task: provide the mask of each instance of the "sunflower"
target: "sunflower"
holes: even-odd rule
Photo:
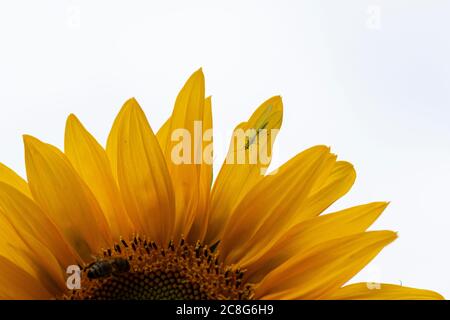
[[[272,152],[272,145],[282,121],[282,99],[277,95],[263,103],[248,120],[238,125],[234,132],[252,129],[255,133],[246,137],[241,147],[234,148],[236,138],[234,134],[227,158],[212,185],[212,161],[184,161],[188,155],[212,156],[212,134],[206,134],[212,130],[211,98],[205,96],[204,76],[201,68],[189,78],[177,97],[172,115],[155,135],[137,101],[133,98],[125,102],[113,125],[104,149],[73,114],[68,117],[65,132],[64,152],[29,135],[24,136],[27,182],[6,166],[0,164],[0,297],[4,299],[386,299],[442,299],[441,295],[431,291],[378,283],[374,288],[365,283],[345,285],[388,244],[397,238],[396,233],[389,231],[366,231],[388,205],[384,202],[373,202],[326,214],[321,214],[351,188],[357,174],[350,163],[341,161],[325,146],[315,146],[300,153],[272,173],[265,174]],[[180,144],[172,134],[179,129],[200,138],[187,145],[188,151],[178,152],[183,161],[173,161]],[[78,279],[78,286],[69,286],[70,269]],[[266,157],[259,155],[250,162],[252,150],[264,150]],[[245,161],[230,161],[241,152]]]

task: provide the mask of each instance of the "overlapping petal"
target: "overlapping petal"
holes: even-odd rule
[[[272,155],[272,149],[277,133],[281,126],[283,115],[283,104],[280,96],[275,96],[264,102],[252,115],[247,122],[242,123],[234,130],[232,139],[228,153],[214,184],[211,196],[211,201],[210,214],[206,238],[206,242],[213,243],[222,238],[224,231],[224,227],[230,218],[233,211],[238,204],[251,189],[259,182],[263,179],[266,170],[270,163]],[[243,134],[247,140],[241,139]]]
[[[3,299],[22,299],[27,300],[44,299],[48,299],[52,298],[51,293],[46,290],[39,281],[34,278],[28,273],[4,257],[0,256],[0,297]]]
[[[114,238],[118,240],[120,236],[130,237],[132,233],[133,229],[116,182],[112,174],[111,167],[106,152],[90,133],[84,127],[78,119],[74,115],[70,115],[67,120],[65,135],[65,153],[76,170],[95,196],[105,215]]]
[[[117,170],[117,179],[123,199],[131,219],[138,233],[143,234],[156,241],[164,243],[168,242],[173,233],[175,218],[174,195],[171,181],[164,157],[157,140],[141,108],[135,99],[130,99],[124,105],[114,123],[108,141],[107,149],[112,163],[112,168]]]
[[[91,255],[108,246],[111,242],[111,234],[104,215],[95,197],[77,173],[64,154],[56,148],[30,136],[24,136],[26,168],[30,188],[34,199],[61,231],[64,236],[81,257],[87,261],[92,260]]]
[[[433,291],[413,288],[396,285],[380,283],[354,283],[356,284],[347,285],[331,294],[327,299],[346,300],[441,300],[445,298],[443,296]]]
[[[31,197],[31,193],[28,186],[27,182],[11,169],[4,165],[5,164],[0,163],[0,182],[3,182],[8,184],[15,188],[24,194],[30,197]]]
[[[317,146],[302,152],[279,168],[274,174],[267,176],[252,189],[244,198],[235,209],[224,230],[221,246],[221,251],[228,263],[237,263],[246,255],[256,255],[261,250],[277,241],[289,225],[295,221],[296,213],[302,209],[309,193],[323,167],[334,155],[330,154],[328,146]]]
[[[171,117],[160,132],[159,137],[160,141],[174,187],[176,206],[175,230],[174,234],[176,239],[182,234],[187,235],[193,224],[198,212],[204,212],[207,207],[207,202],[205,198],[200,198],[201,188],[201,178],[202,149],[203,125],[212,120],[205,119],[208,113],[205,110],[205,85],[203,71],[200,69],[192,74],[178,94]]]
[[[319,299],[337,290],[357,273],[379,253],[383,248],[397,238],[396,233],[389,231],[372,231],[349,236],[329,241],[316,246],[307,253],[290,259],[268,274],[260,283],[255,292],[255,297],[263,299]]]
[[[363,232],[379,217],[388,204],[384,202],[375,202],[357,206],[351,208],[313,218],[297,224],[289,229],[286,230],[282,238],[271,247],[261,248],[259,255],[247,256],[241,259],[240,264],[247,271],[245,277],[252,282],[259,282],[265,275],[293,257],[299,257],[307,252],[315,246],[331,240]]]

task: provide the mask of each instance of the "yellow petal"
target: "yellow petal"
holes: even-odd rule
[[[292,258],[282,265],[268,274],[261,282],[255,291],[255,299],[318,299],[337,290],[357,273],[379,253],[383,247],[392,242],[396,237],[395,232],[385,231],[374,231],[357,234],[329,241],[315,247],[305,254]]]
[[[17,253],[24,256],[28,263],[32,268],[36,279],[54,296],[60,296],[67,290],[65,279],[65,271],[68,265],[62,267],[51,251],[43,243],[24,233],[20,233],[24,235],[22,239],[27,247],[25,250],[18,250]]]
[[[10,185],[29,197],[31,197],[31,195],[27,182],[12,170],[6,166],[1,163],[0,164],[0,182],[2,182],[6,183]]]
[[[166,136],[166,142],[161,142],[166,160],[168,169],[172,178],[176,204],[175,237],[189,232],[196,216],[198,212],[205,209],[205,203],[200,203],[200,175],[202,158],[202,154],[201,150],[203,129],[198,129],[200,123],[203,127],[205,121],[204,117],[205,113],[204,103],[205,99],[205,85],[203,72],[199,68],[187,81],[179,93],[175,102],[174,109],[169,122],[170,126],[163,128],[160,134],[160,139]],[[174,157],[179,155],[174,150],[178,150],[177,146],[182,146],[182,155],[185,156],[175,160]]]
[[[298,224],[289,229],[281,239],[271,247],[261,250],[260,254],[245,259],[245,256],[239,263],[241,267],[247,270],[245,276],[252,282],[257,282],[268,273],[288,260],[295,256],[299,257],[310,249],[319,244],[335,239],[363,232],[377,219],[387,206],[386,202],[375,202],[368,204],[357,206],[340,211],[313,218]]]
[[[4,237],[0,246],[0,255],[6,258],[19,267],[31,275],[36,279],[51,293],[55,295],[59,295],[65,289],[65,285],[63,277],[63,270],[54,256],[49,249],[25,230],[19,230],[18,227],[13,225],[4,217],[9,214],[0,209],[0,223],[2,232],[0,238]]]
[[[213,187],[209,220],[206,241],[212,243],[222,238],[224,225],[227,223],[233,210],[243,198],[257,183],[263,179],[265,171],[270,163],[272,152],[272,147],[275,140],[277,130],[279,130],[281,126],[283,115],[283,104],[280,96],[274,96],[263,103],[253,114],[248,121],[238,125],[234,131],[227,158],[224,162],[215,182]],[[267,136],[260,135],[249,140],[247,145],[241,147],[235,137],[241,132],[251,132],[251,130],[262,133],[261,129],[266,129]],[[256,161],[249,161],[251,157],[251,152],[261,152],[265,157],[258,156]],[[244,162],[239,161],[239,155],[243,155]]]
[[[310,196],[320,190],[326,183],[333,171],[334,171],[337,164],[337,155],[333,156],[335,157],[330,157],[327,162],[323,167],[310,191]]]
[[[213,155],[212,126],[212,116],[211,97],[207,97],[205,101],[203,117],[203,135],[204,137],[202,151],[204,156],[200,166],[199,187],[199,205],[193,221],[192,226],[188,234],[188,238],[192,243],[198,240],[203,241],[207,230],[208,222],[208,213],[210,197],[210,192],[212,183],[213,173],[212,161]],[[205,136],[206,133],[210,133],[208,137]]]
[[[14,188],[4,183],[0,183],[0,213],[11,225],[15,227],[16,232],[23,238],[27,237],[25,233],[30,235],[34,239],[43,243],[54,255],[58,260],[61,267],[66,268],[68,265],[82,262],[80,258],[63,237],[55,225],[39,207],[30,199]]]
[[[200,165],[199,190],[199,196],[198,207],[193,218],[194,219],[190,230],[186,230],[189,228],[184,228],[183,233],[187,236],[189,240],[194,242],[198,240],[202,241],[207,231],[208,211],[211,185],[212,183],[212,131],[210,136],[207,135],[208,130],[212,130],[212,120],[211,97],[205,99],[202,124],[203,146],[202,151],[204,156]],[[158,141],[162,149],[166,150],[167,146],[170,141],[171,119],[169,118],[158,131],[157,136]],[[170,157],[165,159],[167,162],[171,161]],[[210,154],[207,152],[211,151]]]
[[[25,271],[4,257],[0,256],[0,299],[15,299],[19,300],[46,299],[51,298],[51,294],[43,287],[41,283]]]
[[[5,212],[1,212],[0,215],[0,255],[5,257],[29,273],[35,276],[35,269],[29,264],[29,260],[21,254],[17,253],[28,249],[26,244],[24,243],[19,235],[9,221],[5,217]]]
[[[275,174],[267,176],[250,191],[234,211],[225,228],[221,244],[221,252],[228,263],[236,263],[244,256],[256,255],[264,248],[271,245],[278,240],[291,224],[296,214],[302,207],[316,179],[329,158],[334,156],[329,153],[329,148],[324,146],[317,146],[302,152],[279,168]]]
[[[78,175],[64,154],[56,148],[40,141],[30,136],[24,136],[26,166],[28,179],[31,191],[35,200],[61,231],[71,245],[84,260],[91,260],[91,253],[98,253],[101,248],[110,246],[112,241],[109,228],[103,213],[94,196]]]
[[[353,185],[356,178],[356,173],[352,164],[344,161],[339,161],[335,163],[330,174],[322,185],[318,186],[308,197],[307,202],[302,210],[298,212],[296,222],[300,222],[307,219],[312,218],[320,214],[337,200],[347,193]]]
[[[158,131],[156,135],[159,145],[160,143],[161,150],[166,150],[168,141],[169,141],[170,137],[171,118],[170,118],[166,120],[166,122],[161,127]]]
[[[397,285],[379,283],[355,283],[343,287],[332,294],[325,299],[348,300],[442,300],[445,298],[438,293],[428,290],[405,287]]]
[[[125,110],[126,109],[122,107],[115,119],[107,139],[106,150],[107,155],[111,166],[111,170],[114,178],[118,184],[118,176],[117,178],[118,169],[117,164],[118,158],[117,154],[118,154],[119,129],[119,122],[123,121]]]
[[[174,196],[170,178],[162,152],[155,136],[142,110],[135,99],[130,99],[125,103],[114,124],[113,131],[117,129],[117,140],[110,139],[110,143],[114,142],[118,145],[113,148],[117,151],[117,175],[121,193],[129,215],[137,231],[159,242],[167,243],[172,233],[174,222]]]
[[[65,153],[80,176],[88,186],[95,196],[105,215],[112,232],[113,237],[118,240],[120,236],[129,237],[133,231],[117,185],[111,171],[111,166],[105,151],[90,133],[86,130],[78,119],[74,115],[70,115],[67,120],[65,135]]]

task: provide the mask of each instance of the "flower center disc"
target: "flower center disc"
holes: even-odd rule
[[[103,257],[84,267],[81,276],[81,288],[70,292],[64,296],[68,299],[152,300],[179,299],[199,300],[216,299],[251,299],[253,294],[253,285],[243,283],[244,273],[240,270],[220,263],[215,248],[202,245],[198,242],[194,245],[186,243],[183,239],[178,246],[171,241],[167,248],[158,247],[155,243],[136,237],[130,243],[122,240],[120,244],[115,244],[113,249],[104,250]]]

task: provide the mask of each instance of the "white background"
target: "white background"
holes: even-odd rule
[[[376,200],[390,200],[391,204],[373,228],[398,230],[400,238],[381,253],[355,280],[373,280],[434,289],[450,297],[449,215],[450,147],[450,80],[449,1],[361,1],[129,1],[1,1],[0,6],[0,160],[24,175],[22,133],[29,133],[62,148],[65,117],[73,111],[103,144],[116,113],[127,98],[135,96],[144,108],[155,131],[170,114],[176,94],[191,72],[202,66],[206,77],[208,94],[213,95],[216,159],[216,173],[231,130],[238,122],[245,120],[262,101],[275,94],[282,94],[285,106],[285,120],[277,144],[274,165],[279,165],[301,150],[315,144],[327,144],[340,158],[353,162],[359,175],[352,191],[335,205],[334,209]]]

